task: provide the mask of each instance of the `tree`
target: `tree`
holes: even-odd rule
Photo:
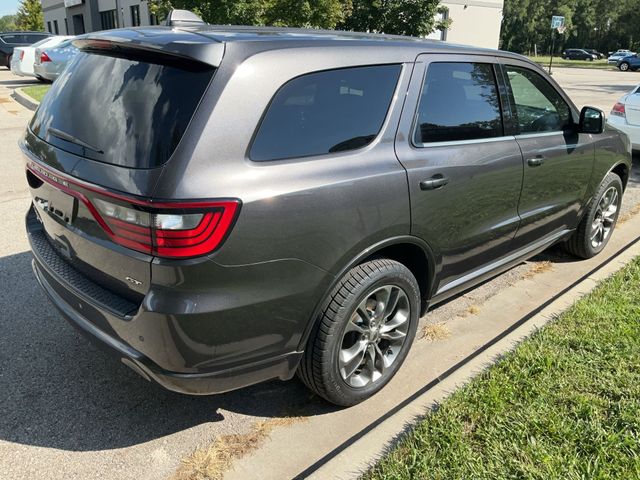
[[[561,35],[556,34],[556,53],[565,48],[593,48],[605,53],[620,48],[628,48],[636,50],[640,48],[640,32],[637,27],[640,20],[640,11],[637,0],[504,0],[503,19],[501,34],[501,45],[503,49],[523,53],[533,52],[534,45],[538,46],[538,51],[548,53],[551,41],[551,31],[550,24],[552,14],[565,16],[566,32]]]
[[[439,0],[352,0],[352,13],[345,21],[342,27],[349,30],[419,36],[423,36],[432,32],[436,26],[436,15],[439,11]]]
[[[15,15],[6,15],[2,17],[0,17],[0,31],[9,31],[16,30],[16,20]]]
[[[21,30],[27,30],[40,31],[44,30],[44,18],[40,0],[22,0],[18,9],[16,16],[16,27]]]
[[[200,15],[206,22],[214,24],[263,25],[335,29],[340,29],[410,35],[427,35],[437,28],[446,28],[448,23],[436,23],[436,14],[441,11],[438,0],[200,0],[149,0],[149,6],[152,13],[163,19],[171,8],[191,10]]]

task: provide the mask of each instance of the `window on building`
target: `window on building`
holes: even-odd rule
[[[119,27],[118,22],[117,13],[117,9],[100,12],[101,22],[101,26],[103,30],[115,29]]]
[[[140,14],[139,5],[132,5],[131,7],[130,5],[130,10],[131,16],[132,26],[140,26]]]
[[[503,136],[503,126],[499,98],[492,64],[474,63],[432,63],[428,69],[418,108],[417,125],[414,136],[414,143],[418,145],[433,142],[470,140]]]
[[[59,21],[55,20],[53,22],[54,30],[54,32],[57,36],[59,33],[59,29],[58,22]]]
[[[65,30],[65,34],[68,35],[69,33],[68,22],[66,17],[64,18]]]
[[[47,21],[47,31],[50,33],[54,32],[52,30],[52,26],[50,21]]]
[[[275,95],[263,119],[251,149],[250,158],[255,161],[263,161],[320,155],[354,150],[370,144],[380,132],[394,93],[401,69],[401,65],[382,65],[331,70],[307,74],[288,81]]]

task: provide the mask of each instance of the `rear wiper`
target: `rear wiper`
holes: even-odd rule
[[[58,138],[80,146],[95,153],[102,154],[105,152],[67,133],[52,127],[47,128],[47,133],[52,135]]]

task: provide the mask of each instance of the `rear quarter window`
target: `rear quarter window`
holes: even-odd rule
[[[394,93],[402,65],[379,65],[331,70],[311,73],[292,79],[281,87],[272,100],[259,126],[250,150],[250,158],[254,161],[266,161],[314,156],[352,150],[364,147],[373,141],[381,130]]]

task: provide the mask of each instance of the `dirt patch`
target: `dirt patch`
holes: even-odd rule
[[[218,438],[210,445],[198,448],[181,462],[180,466],[170,480],[221,480],[225,472],[229,470],[234,461],[258,449],[269,436],[273,429],[307,420],[303,417],[284,417],[282,418],[272,418],[254,423],[248,433],[225,435]]]
[[[448,327],[443,323],[431,323],[426,325],[425,325],[422,331],[421,339],[423,339],[431,342],[445,339],[449,337],[451,333]]]
[[[523,275],[523,279],[531,278],[537,275],[548,271],[553,270],[553,262],[549,261],[541,261],[533,264],[532,268]]]

